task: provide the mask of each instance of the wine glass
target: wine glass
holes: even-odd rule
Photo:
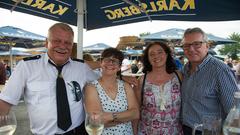
[[[7,114],[3,114],[5,115],[0,114],[0,135],[13,135],[14,131],[15,132],[17,124],[16,118],[14,112],[11,111]]]
[[[102,113],[100,112],[90,112],[86,113],[85,121],[85,125],[86,131],[87,131],[89,135],[101,135],[102,131],[104,127],[103,121],[102,118]]]
[[[205,115],[202,118],[202,124],[194,124],[194,128],[192,134],[193,135],[195,135],[195,131],[199,128],[203,129],[202,130],[202,135],[221,135],[221,128],[222,128],[221,126],[222,122],[221,118],[213,116],[209,116]]]

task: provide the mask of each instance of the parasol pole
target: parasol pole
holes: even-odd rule
[[[12,75],[13,65],[13,57],[12,50],[13,42],[11,40],[10,49],[9,47],[10,60],[10,71]]]
[[[77,34],[78,39],[77,46],[77,58],[82,59],[83,53],[83,31],[84,25],[83,27],[84,21],[84,16],[83,18],[84,12],[84,0],[77,0],[77,16],[78,16],[77,20],[78,36]]]

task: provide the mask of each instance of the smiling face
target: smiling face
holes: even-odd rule
[[[107,58],[103,58],[101,62],[102,74],[105,75],[117,75],[117,73],[120,69],[120,62],[117,58],[111,57],[105,57]]]
[[[166,66],[167,55],[163,48],[159,45],[158,44],[151,46],[148,51],[148,57],[149,61],[152,66],[153,70],[155,68],[163,67],[164,69]]]
[[[208,45],[206,41],[204,41],[204,38],[202,34],[200,33],[194,32],[196,33],[186,34],[184,37],[183,41],[183,46],[184,52],[185,55],[191,63],[195,65],[199,65],[203,60],[206,56],[207,55],[209,46]],[[184,46],[188,46],[186,47],[184,47]]]
[[[101,55],[102,59],[101,63],[102,73],[103,76],[107,75],[108,76],[117,76],[118,73],[121,73],[119,72],[121,68],[121,64],[123,60],[124,56],[122,52],[115,48],[108,48],[104,50]]]
[[[50,30],[49,33],[48,38],[46,43],[46,47],[48,50],[48,56],[49,56],[51,60],[53,60],[55,64],[60,65],[61,65],[65,64],[68,60],[70,58],[73,46],[73,33],[70,31],[64,29],[60,27],[55,26],[55,27]]]

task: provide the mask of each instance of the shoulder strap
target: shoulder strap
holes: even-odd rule
[[[173,72],[176,74],[176,75],[179,81],[180,85],[182,85],[182,79],[180,77],[178,72],[176,71]]]
[[[174,72],[176,75],[179,81],[181,87],[182,83],[182,75],[181,78],[178,71],[174,71]],[[179,119],[182,124],[183,117],[182,119],[182,107],[180,107],[180,118]],[[181,105],[182,103],[182,95],[181,97]]]
[[[84,63],[84,60],[75,58],[72,58],[73,61],[77,61],[83,63]]]
[[[147,72],[144,74],[144,76],[141,89],[141,106],[143,102],[143,100],[144,89],[145,83]]]
[[[27,57],[23,58],[23,61],[27,61],[40,59],[41,57],[41,55],[34,55],[36,56]]]

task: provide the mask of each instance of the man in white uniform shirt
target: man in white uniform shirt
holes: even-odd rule
[[[61,23],[56,23],[48,30],[48,37],[46,41],[46,48],[49,50],[46,54],[34,56],[20,61],[10,78],[4,89],[0,95],[0,114],[8,113],[12,105],[17,105],[22,94],[24,95],[24,99],[27,106],[30,122],[31,132],[35,135],[52,135],[56,134],[75,135],[82,135],[86,134],[84,127],[84,111],[82,99],[82,94],[83,86],[89,81],[95,80],[99,77],[90,69],[88,65],[79,60],[74,60],[70,58],[72,50],[74,33],[72,29],[67,24]],[[57,120],[57,108],[56,80],[58,73],[56,66],[61,66],[64,65],[62,69],[61,76],[64,80],[66,86],[66,90],[71,119],[71,125],[65,130],[58,127]]]

